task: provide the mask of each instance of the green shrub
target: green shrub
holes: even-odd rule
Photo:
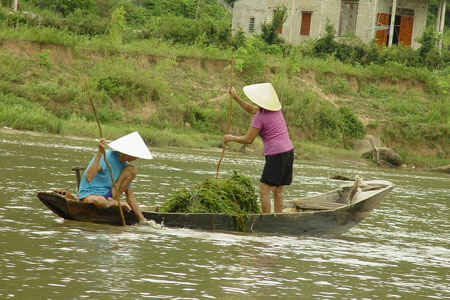
[[[15,27],[20,25],[24,25],[28,24],[28,17],[25,15],[19,12],[17,13],[13,13],[5,14],[4,17],[6,21],[6,24],[11,27]]]
[[[57,26],[62,27],[69,31],[79,34],[92,36],[105,34],[107,32],[109,24],[108,20],[99,16],[91,11],[87,10],[77,9],[64,18],[63,24]]]
[[[405,66],[413,67],[417,67],[421,65],[420,54],[410,47],[407,47],[394,45],[388,48],[382,48],[381,53],[382,59],[387,65],[393,62],[398,63]]]
[[[375,39],[373,39],[368,45],[364,45],[365,49],[365,54],[366,55],[361,58],[361,65],[379,64],[381,65],[385,63],[385,59],[381,54],[381,50],[377,43]]]
[[[314,129],[314,125],[315,113],[320,109],[321,103],[316,94],[311,90],[308,89],[303,91],[296,97],[294,96],[286,105],[286,109],[285,114],[289,125],[301,128],[306,132],[310,132],[311,135],[313,135]]]
[[[121,80],[118,78],[110,76],[106,76],[108,77],[100,78],[98,81],[97,85],[97,89],[102,90],[103,90],[108,93],[112,97],[121,95]]]
[[[246,36],[245,38],[245,34],[240,28],[232,37],[231,44],[235,50],[236,49],[237,49],[244,46],[245,44]]]
[[[210,16],[202,15],[196,19],[188,18],[178,15],[170,14],[168,15],[151,17],[138,31],[136,35],[137,39],[160,38],[175,43],[189,45],[198,44],[196,45],[207,46],[228,47],[232,44],[231,29],[231,19],[227,18],[219,19],[215,19]]]
[[[322,109],[316,112],[315,121],[319,134],[322,139],[332,138],[333,139],[339,138],[340,134],[340,123],[339,116],[336,111],[329,107],[323,107]]]
[[[419,39],[418,41],[420,42],[421,46],[418,50],[419,55],[421,58],[425,58],[430,51],[435,47],[438,40],[437,34],[436,33],[432,27],[427,27],[429,28],[426,28],[423,34]]]
[[[73,12],[77,9],[84,9],[89,10],[94,7],[94,0],[30,0],[34,5],[43,9],[49,9],[54,10],[60,13],[64,16],[66,16]]]
[[[367,48],[362,41],[358,38],[354,36],[347,36],[340,41],[340,42],[336,44],[336,49],[334,53],[334,56],[341,61],[345,63],[354,64],[359,64],[363,62],[363,57],[367,57]]]
[[[349,146],[349,142],[354,139],[360,139],[364,137],[365,133],[364,127],[362,123],[353,113],[350,108],[346,107],[340,107],[338,111],[340,115],[341,122],[340,123],[340,128],[342,133],[344,146]]]
[[[153,16],[152,11],[142,6],[138,6],[134,5],[130,2],[124,4],[125,14],[126,23],[134,27],[140,27],[144,26],[149,23],[149,21],[152,17]]]
[[[192,128],[201,131],[199,132],[204,132],[217,133],[219,128],[218,126],[218,122],[216,122],[217,115],[216,111],[203,105],[198,105],[186,104],[183,108],[183,122],[191,124]]]
[[[279,37],[278,30],[285,22],[287,18],[287,6],[278,6],[273,11],[273,17],[271,23],[263,23],[261,26],[261,37],[268,45],[277,44],[281,44],[284,42],[282,38]]]
[[[443,66],[444,62],[444,60],[439,51],[437,48],[433,48],[427,53],[423,61],[426,66],[431,70],[434,70],[439,69]]]
[[[315,56],[322,57],[333,54],[338,46],[337,42],[334,40],[336,32],[332,24],[327,23],[325,30],[326,32],[324,36],[316,41],[313,48],[313,52]]]
[[[235,70],[238,72],[242,72],[245,78],[246,82],[254,82],[259,80],[263,77],[264,73],[265,61],[260,49],[267,47],[262,40],[258,38],[252,37],[245,40],[245,46],[240,48],[236,50],[234,54],[235,58]]]

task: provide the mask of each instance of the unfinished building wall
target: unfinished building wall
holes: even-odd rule
[[[359,0],[359,6],[358,15],[356,29],[356,34],[363,42],[367,43],[371,42],[375,35],[376,16],[377,2],[376,0]]]
[[[240,29],[247,34],[261,34],[261,25],[265,22],[272,22],[273,10],[277,7],[286,5],[288,17],[279,32],[281,37],[290,43],[297,44],[306,39],[315,39],[321,37],[325,31],[326,22],[330,22],[337,29],[339,18],[338,4],[341,0],[246,0],[242,0],[235,3],[233,11],[232,31],[236,32]]]
[[[244,1],[237,1],[234,5],[233,9],[232,28],[233,33],[237,32],[240,30],[249,35],[254,34],[261,34],[261,24],[264,23],[267,12],[267,5],[266,0],[246,0]]]
[[[288,15],[285,23],[279,29],[280,36],[289,43],[296,44],[308,39],[318,39],[324,35],[327,22],[332,24],[340,37],[348,33],[354,34],[364,42],[368,43],[375,38],[380,45],[388,44],[390,17],[393,0],[241,0],[234,3],[232,27],[234,32],[241,30],[248,35],[261,33],[261,24],[272,21],[274,9],[280,6],[286,6]],[[415,40],[422,35],[426,22],[426,15],[428,7],[428,0],[397,0],[397,16],[395,21],[394,44],[402,44],[416,48],[421,45]]]
[[[287,40],[294,44],[297,44],[305,40],[318,38],[323,30],[324,26],[325,26],[323,16],[323,7],[321,1],[291,1],[289,8],[290,13],[286,22],[290,30],[284,37]]]

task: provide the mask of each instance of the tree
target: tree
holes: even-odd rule
[[[278,31],[280,27],[284,24],[287,18],[287,6],[276,7],[273,14],[273,18],[271,23],[263,23],[261,26],[262,32],[261,37],[266,43],[270,45],[275,44],[280,44],[284,42],[279,36]]]

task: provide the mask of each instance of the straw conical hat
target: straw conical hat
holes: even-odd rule
[[[115,140],[108,144],[109,147],[115,151],[117,151],[137,158],[148,159],[152,159],[153,157],[145,143],[141,137],[138,132],[133,132],[129,134]]]
[[[255,84],[242,87],[244,92],[249,99],[257,105],[267,110],[273,111],[277,111],[281,109],[281,105],[278,98],[276,92],[271,83],[262,83],[258,84]]]

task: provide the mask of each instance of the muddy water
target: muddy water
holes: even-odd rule
[[[354,177],[357,173],[365,179],[383,179],[392,181],[397,187],[366,220],[344,235],[331,237],[300,237],[218,233],[179,229],[157,229],[150,226],[131,226],[124,228],[62,220],[46,209],[36,198],[36,192],[58,188],[73,189],[75,184],[72,167],[85,165],[95,151],[95,141],[31,135],[0,130],[0,299],[276,299],[450,299],[450,236],[449,207],[450,179],[448,175],[419,172],[379,170],[344,162],[339,165],[321,165],[300,161],[296,162],[294,184],[285,192],[288,199],[323,192],[343,183],[328,178],[336,174]],[[139,175],[134,185],[138,200],[144,207],[164,203],[175,190],[215,176],[216,166],[220,153],[200,151],[183,152],[178,149],[152,149],[156,157],[153,161],[137,161]],[[262,157],[227,154],[221,168],[221,176],[226,176],[235,170],[253,178],[256,187],[262,166]]]

